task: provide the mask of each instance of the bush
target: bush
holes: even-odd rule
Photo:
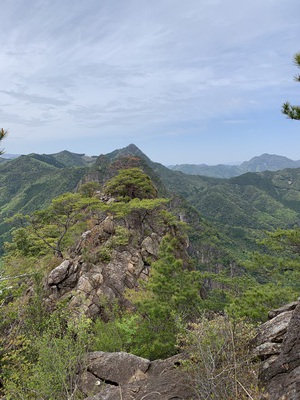
[[[133,346],[136,336],[138,321],[138,316],[134,314],[126,313],[120,316],[114,316],[110,321],[106,322],[100,319],[97,319],[93,327],[93,344],[92,351],[98,351],[112,352],[121,351],[134,352]]]
[[[26,400],[37,399],[45,399],[54,400],[69,399],[78,400],[82,398],[77,386],[77,373],[85,368],[83,360],[86,353],[89,349],[90,337],[90,321],[85,317],[69,320],[64,312],[58,311],[50,316],[47,327],[43,333],[32,340],[21,338],[22,340],[16,349],[8,354],[7,359],[11,366],[9,371],[16,373],[10,373],[4,381],[5,395],[7,400],[14,400],[18,398]],[[16,357],[21,361],[22,365],[17,364]]]
[[[241,320],[235,324],[226,316],[217,316],[210,320],[204,317],[196,323],[190,323],[187,332],[179,337],[180,345],[181,350],[187,352],[190,358],[185,363],[185,368],[190,372],[191,380],[191,384],[195,389],[195,394],[199,400],[210,399],[219,400],[230,399],[234,400],[249,399],[259,399],[257,387],[257,365],[251,361],[249,343],[256,333],[253,326]]]
[[[271,284],[260,285],[256,285],[245,291],[241,297],[234,299],[230,305],[226,309],[229,315],[235,318],[246,318],[257,324],[265,322],[268,317],[268,311],[272,309],[280,307],[285,304],[295,300],[297,297],[297,293],[290,287],[283,287],[270,283]]]

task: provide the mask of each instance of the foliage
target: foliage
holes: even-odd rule
[[[12,241],[4,243],[4,247],[7,258],[12,256],[17,258],[22,257],[35,257],[44,255],[49,253],[49,248],[42,239],[37,236],[33,233],[29,227],[20,227],[12,230]]]
[[[149,280],[142,291],[128,290],[128,299],[133,303],[139,316],[139,321],[135,338],[132,349],[137,354],[150,359],[163,358],[171,355],[176,352],[176,340],[177,334],[181,331],[183,322],[198,314],[201,303],[200,293],[201,281],[200,274],[196,271],[192,271],[183,266],[183,261],[175,256],[180,244],[176,239],[166,235],[161,244],[158,261],[152,264],[150,274]]]
[[[8,134],[8,130],[4,130],[2,127],[0,130],[0,143]],[[4,150],[2,149],[0,149],[0,155],[4,153]]]
[[[111,259],[111,248],[110,248],[106,246],[102,246],[97,253],[97,257],[99,261],[106,263],[108,263]]]
[[[290,230],[279,229],[272,232],[266,232],[265,237],[260,243],[260,252],[254,252],[251,257],[242,261],[236,266],[232,265],[226,268],[226,260],[221,261],[224,267],[222,271],[214,271],[202,270],[203,284],[202,288],[203,298],[202,306],[208,311],[221,312],[225,310],[228,314],[237,319],[245,318],[257,324],[267,321],[268,310],[280,307],[289,302],[297,299],[300,288],[300,279],[299,230],[297,228]]]
[[[98,318],[93,325],[93,333],[92,350],[95,351],[100,351],[98,350],[109,352],[121,351],[134,352],[134,345],[136,340],[137,330],[140,319],[136,313],[124,312],[120,313],[120,310],[115,310],[115,314],[111,315],[109,321],[105,322]]]
[[[13,237],[14,241],[12,246],[8,245],[5,247],[9,250],[15,250],[20,252],[24,255],[35,254],[42,254],[47,248],[51,250],[57,255],[61,257],[63,249],[66,244],[67,235],[79,222],[87,220],[88,217],[87,208],[99,200],[82,197],[79,193],[66,193],[57,198],[53,199],[49,207],[40,211],[36,211],[30,216],[24,216],[22,221],[22,216],[16,215],[12,220],[12,222],[21,220],[23,225],[28,222],[27,228],[21,227],[13,232]]]
[[[130,215],[136,214],[138,216],[141,223],[150,215],[154,215],[151,212],[159,210],[169,201],[166,199],[159,198],[155,199],[141,199],[135,198],[127,202],[123,201],[113,202],[103,207],[102,209],[113,214],[117,218],[124,218]]]
[[[287,115],[288,118],[296,120],[300,120],[300,106],[291,105],[289,102],[285,102],[282,107],[282,113],[286,115]],[[299,52],[294,55],[294,62],[296,66],[300,68],[300,52]],[[300,82],[300,76],[299,74],[294,77],[294,78],[296,82]]]
[[[2,253],[2,245],[5,240],[9,240],[9,231],[12,227],[5,222],[7,218],[18,213],[27,214],[49,206],[52,199],[66,192],[70,192],[75,190],[81,178],[86,172],[86,168],[64,168],[56,166],[35,158],[32,154],[27,156],[21,156],[8,162],[1,164],[0,179],[0,253]]]
[[[67,320],[66,316],[53,314],[51,317],[46,330],[41,337],[38,338],[34,344],[38,355],[37,362],[34,367],[33,374],[29,382],[29,387],[42,398],[47,398],[55,400],[59,400],[63,398],[72,399],[79,398],[76,375],[79,369],[84,370],[84,356],[89,347],[89,337],[90,321],[83,317],[77,320]]]
[[[59,400],[63,398],[70,399],[77,399],[81,398],[77,385],[76,378],[76,374],[79,369],[84,370],[84,357],[89,345],[89,339],[90,321],[82,317],[78,320],[68,321],[66,316],[62,311],[52,314],[48,320],[46,328],[42,334],[29,341],[25,339],[20,343],[21,349],[10,351],[8,358],[11,370],[13,366],[15,372],[5,377],[4,381],[6,398],[12,400],[17,398],[28,399],[40,399],[45,398],[53,400]],[[13,359],[17,359],[22,363],[17,370],[15,364],[13,364]],[[29,351],[25,356],[23,355],[25,351]]]
[[[131,234],[129,230],[125,227],[121,226],[117,226],[115,229],[115,233],[113,237],[111,239],[111,247],[114,248],[120,246],[126,246],[129,242]]]
[[[119,170],[119,174],[107,182],[104,187],[104,192],[112,196],[123,199],[136,199],[134,198],[142,199],[147,198],[154,199],[157,195],[157,191],[149,176],[145,174],[138,168],[131,168]]]
[[[235,298],[226,309],[229,314],[237,320],[241,318],[245,318],[257,324],[262,323],[267,321],[268,311],[279,307],[294,300],[297,296],[297,292],[290,287],[279,286],[271,283],[262,285],[256,284],[255,286],[251,287],[244,292],[242,296]]]
[[[7,291],[0,280],[0,309],[1,313],[0,326],[0,363],[1,367],[0,394],[4,394],[6,399],[10,400],[21,399],[48,399],[59,400],[63,398],[81,399],[75,377],[79,367],[84,369],[84,355],[89,348],[90,338],[90,328],[91,322],[83,316],[78,317],[70,316],[63,303],[51,315],[45,305],[43,295],[43,274],[36,273],[31,275],[20,288],[11,285]],[[30,294],[23,295],[31,281],[31,287]],[[5,284],[13,285],[15,279],[11,278]],[[19,282],[23,279],[19,277]]]
[[[257,373],[257,366],[251,360],[251,356],[249,347],[249,343],[254,337],[256,333],[252,325],[240,320],[235,324],[226,316],[215,315],[212,319],[203,317],[198,321],[189,325],[188,329],[184,335],[179,336],[180,349],[188,353],[189,358],[185,363],[186,370],[190,373],[191,381],[191,386],[195,388],[195,398],[200,400],[211,399],[219,400],[228,399],[236,400],[245,399],[259,399],[260,397],[256,387]]]
[[[300,288],[300,279],[299,228],[286,230],[282,229],[278,229],[272,232],[266,232],[265,238],[261,241],[264,251],[263,253],[255,252],[250,259],[243,263],[244,271],[244,278],[248,277],[241,292],[234,294],[226,282],[226,295],[230,300],[224,305],[229,314],[237,318],[245,317],[256,323],[266,322],[269,309],[277,308],[287,303],[295,300],[298,296]],[[237,277],[239,285],[242,281],[242,277]]]
[[[189,365],[198,385],[197,372],[205,377],[198,396],[210,389],[217,399],[220,384],[224,386],[230,398],[243,398],[246,390],[255,396],[240,368],[239,341],[243,335],[248,339],[247,326],[242,317],[257,323],[265,320],[268,310],[294,298],[300,289],[299,234],[297,230],[274,230],[265,237],[262,254],[256,253],[247,261],[248,254],[241,251],[240,243],[258,246],[253,239],[263,237],[262,229],[283,228],[293,224],[298,219],[300,184],[293,172],[276,174],[251,174],[223,183],[197,177],[187,178],[174,174],[168,184],[194,203],[198,211],[191,206],[185,207],[174,198],[170,201],[156,197],[156,188],[137,167],[120,173],[107,184],[106,191],[115,195],[117,201],[104,203],[93,196],[99,186],[91,183],[82,186],[79,194],[68,193],[50,202],[47,207],[25,218],[16,216],[20,226],[12,231],[13,241],[6,245],[3,270],[6,275],[0,278],[0,339],[0,360],[7,398],[34,398],[61,398],[78,397],[74,373],[82,356],[90,347],[90,335],[92,335],[92,350],[113,351],[127,351],[152,359],[166,357],[178,352],[177,339],[180,334],[181,343],[190,350],[194,339],[200,341],[203,354],[195,356],[197,362]],[[58,261],[53,255],[54,250],[58,255],[66,254],[69,248],[84,230],[92,229],[108,215],[114,220],[114,234],[109,234],[102,240],[94,229],[96,238],[87,237],[82,250],[85,260],[93,263],[110,261],[113,250],[123,251],[125,246],[140,242],[153,232],[170,233],[162,240],[158,261],[149,261],[149,280],[140,282],[140,290],[132,289],[126,294],[132,306],[129,310],[118,309],[102,321],[77,320],[79,326],[70,324],[69,318],[63,312],[50,315],[44,304],[42,284],[45,272],[56,266]],[[49,196],[43,189],[48,179],[28,187],[13,200],[13,208],[31,201],[30,195]],[[41,166],[50,177],[58,167],[43,158],[35,157],[28,164],[36,177]],[[213,311],[224,312],[224,308],[234,319],[235,325],[225,318],[203,319],[186,329],[187,323],[196,321],[206,310],[210,316]],[[187,232],[192,241],[189,249],[196,259],[197,272],[188,261],[186,254]],[[200,216],[199,210],[218,224],[231,239],[226,238]],[[17,187],[22,180],[16,172],[16,186],[6,190],[18,193]],[[253,368],[241,357],[241,362],[245,367],[245,374]],[[224,249],[224,243],[234,251],[234,257]],[[177,217],[166,210],[175,208],[174,203],[177,207]],[[288,189],[288,179],[293,180],[293,192]],[[192,228],[186,231],[186,227],[184,221],[192,222]],[[0,203],[6,197],[0,192]]]
[[[91,197],[95,196],[96,191],[100,191],[101,187],[99,183],[95,182],[87,182],[87,183],[80,185],[78,192],[81,194],[82,194],[82,196],[91,198]]]
[[[261,243],[269,246],[273,250],[280,251],[289,249],[294,253],[300,255],[300,227],[296,227],[293,229],[282,229],[278,228],[273,232],[267,232],[267,237]]]

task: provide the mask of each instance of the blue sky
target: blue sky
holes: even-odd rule
[[[32,152],[49,154],[65,150],[97,156],[134,143],[153,160],[164,164],[193,163],[216,164],[247,160],[263,153],[278,154],[300,160],[300,122],[286,119],[280,112],[281,104],[288,99],[293,104],[300,104],[300,85],[292,79],[298,71],[293,64],[293,54],[300,50],[300,0],[254,0],[242,2],[237,0],[2,0],[0,19],[2,33],[0,37],[0,113],[1,127],[9,128],[10,134],[3,144],[7,153],[27,154]]]

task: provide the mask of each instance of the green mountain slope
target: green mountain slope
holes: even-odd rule
[[[64,150],[64,151],[57,153],[51,155],[56,161],[60,163],[65,167],[85,166],[94,162],[95,162],[96,158],[97,157],[89,157],[84,155],[86,154],[80,154],[72,153],[68,151]]]
[[[177,176],[177,186],[174,185],[174,178],[171,184],[172,190],[182,195],[191,204],[207,219],[212,222],[227,236],[233,241],[235,250],[252,250],[257,248],[256,240],[260,238],[263,230],[272,230],[278,227],[289,228],[299,224],[300,200],[300,169],[294,169],[275,172],[250,173],[226,180],[207,178],[205,182],[204,176],[187,175]],[[168,179],[164,182],[168,185]]]
[[[177,201],[179,215],[185,202],[185,209],[192,206],[191,220],[199,218],[215,226],[213,235],[217,236],[221,232],[223,242],[233,250],[239,253],[257,248],[256,241],[261,235],[263,230],[271,230],[278,227],[287,228],[299,224],[300,204],[300,169],[288,169],[272,172],[248,173],[229,179],[224,179],[195,175],[190,175],[177,171],[173,171],[158,163],[153,162],[135,146],[131,144],[125,148],[98,157],[92,166],[82,166],[82,155],[70,153],[65,151],[52,155],[35,155],[23,156],[0,165],[0,234],[4,234],[8,229],[4,222],[4,218],[18,212],[23,212],[27,213],[49,204],[50,200],[64,192],[75,190],[79,183],[97,181],[102,185],[122,168],[140,167],[155,183],[160,196],[182,199]],[[200,229],[196,222],[194,226],[195,231]]]
[[[6,162],[7,160],[3,158],[0,157],[0,164]]]
[[[241,172],[238,166],[234,166],[222,164],[211,166],[204,164],[178,164],[180,165],[170,166],[168,167],[174,171],[180,171],[186,174],[198,175],[202,175],[211,177],[222,178],[230,178],[238,175],[242,173]]]
[[[74,191],[83,175],[86,173],[86,167],[76,168],[65,168],[53,158],[35,155],[22,156],[8,162],[0,165],[0,236],[5,234],[10,227],[4,222],[6,218],[11,216],[16,213],[29,213],[37,209],[41,209],[49,204],[53,198],[65,192]],[[3,241],[3,237],[0,241],[0,248]]]
[[[214,223],[224,233],[235,242],[235,248],[239,245],[246,249],[257,248],[256,239],[260,237],[262,230],[272,230],[278,227],[288,228],[299,224],[300,202],[300,168],[287,169],[272,172],[268,171],[257,173],[248,173],[229,179],[219,179],[193,175],[187,175],[180,172],[170,170],[160,164],[150,162],[151,167],[159,176],[168,191],[183,196],[186,201],[197,209],[203,217]]]

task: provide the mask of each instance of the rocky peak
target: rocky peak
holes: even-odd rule
[[[47,303],[53,308],[58,300],[66,299],[71,309],[93,318],[98,317],[106,320],[105,306],[116,302],[126,306],[127,302],[124,296],[124,291],[128,288],[137,287],[140,280],[147,280],[152,263],[158,258],[160,243],[165,234],[178,235],[173,226],[163,225],[161,220],[157,221],[157,212],[138,218],[136,214],[118,219],[109,214],[105,216],[90,229],[82,234],[80,239],[70,253],[70,257],[64,260],[49,273],[46,283]],[[181,241],[180,258],[187,261],[188,257],[186,252],[187,242]]]
[[[134,144],[130,144],[124,148],[120,149],[121,150],[116,150],[118,157],[131,156],[135,156],[147,161],[150,162],[150,159]]]

